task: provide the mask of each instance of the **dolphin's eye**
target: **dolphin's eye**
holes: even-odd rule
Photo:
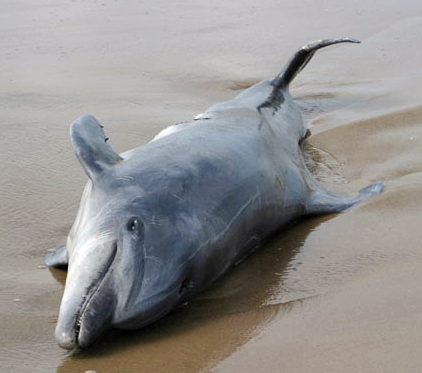
[[[132,232],[138,232],[141,230],[142,226],[142,224],[139,218],[133,217],[130,219],[129,220],[127,225],[127,229]]]

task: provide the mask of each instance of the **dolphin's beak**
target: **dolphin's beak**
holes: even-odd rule
[[[70,258],[68,272],[65,289],[60,309],[58,321],[55,332],[56,339],[60,347],[70,350],[76,347],[88,347],[110,323],[115,309],[116,297],[110,281],[111,268],[117,252],[117,245],[113,243],[94,248],[81,248],[75,258]]]

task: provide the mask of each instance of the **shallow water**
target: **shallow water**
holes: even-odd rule
[[[160,0],[150,4],[137,1],[20,1],[0,5],[0,251],[0,372],[53,372],[116,371],[193,372],[204,371],[373,372],[419,371],[422,364],[422,290],[421,218],[422,204],[422,6],[416,1],[369,3],[362,1],[344,4],[329,0],[322,5],[307,1],[290,3],[271,0],[170,2]],[[213,104],[229,98],[252,83],[276,74],[298,46],[330,35],[362,38],[363,44],[332,47],[318,53],[290,88],[313,130],[307,141],[318,177],[331,189],[353,193],[373,180],[384,180],[386,191],[343,214],[307,219],[287,229],[192,302],[150,327],[130,332],[112,331],[91,350],[71,354],[60,349],[54,340],[54,331],[66,272],[43,268],[42,257],[47,250],[64,242],[74,218],[86,177],[71,149],[67,127],[77,116],[92,112],[104,125],[112,147],[121,152],[149,141],[160,129],[177,122],[190,119]]]

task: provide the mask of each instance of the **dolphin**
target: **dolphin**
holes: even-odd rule
[[[288,223],[304,215],[338,213],[375,194],[382,193],[382,182],[376,182],[359,191],[356,197],[330,192],[318,183],[305,164],[301,142],[305,137],[307,128],[289,92],[289,85],[319,48],[343,42],[359,43],[353,38],[332,38],[305,45],[296,52],[283,70],[275,78],[265,80],[244,91],[231,100],[214,105],[190,122],[172,126],[163,131],[147,144],[120,154],[116,153],[108,143],[103,128],[93,116],[84,115],[71,124],[70,133],[72,146],[89,179],[82,196],[80,207],[65,244],[44,256],[46,265],[54,267],[69,267],[55,334],[58,344],[65,349],[89,347],[107,328],[135,329],[156,321],[211,284],[229,269],[256,249],[262,242]]]

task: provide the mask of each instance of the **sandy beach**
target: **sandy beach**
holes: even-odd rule
[[[307,0],[296,2],[269,0],[167,2],[72,0],[19,0],[0,4],[0,254],[0,372],[189,372],[418,372],[422,370],[422,52],[422,5],[415,0],[372,2],[360,0],[346,3],[329,0],[317,4]],[[310,218],[289,227],[191,302],[149,327],[134,331],[111,330],[90,350],[72,353],[61,349],[54,340],[54,330],[67,272],[44,267],[42,259],[47,250],[64,243],[77,211],[86,177],[71,148],[68,127],[73,120],[84,114],[94,114],[103,125],[114,149],[121,152],[149,142],[163,127],[191,119],[215,103],[229,99],[251,84],[276,75],[299,46],[318,39],[341,36],[361,39],[360,45],[338,45],[319,52],[290,87],[312,132],[305,145],[312,160],[313,171],[328,189],[352,193],[373,181],[382,180],[386,191],[343,213]]]

